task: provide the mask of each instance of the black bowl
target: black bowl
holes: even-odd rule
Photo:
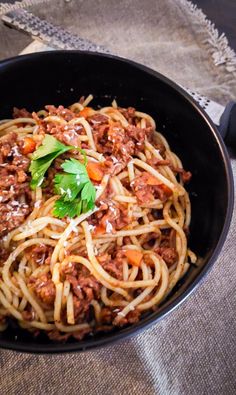
[[[29,352],[44,353],[57,353],[89,349],[107,344],[134,334],[158,321],[182,302],[198,285],[216,260],[227,235],[233,208],[233,179],[227,151],[216,129],[207,116],[191,97],[178,86],[160,74],[136,63],[116,57],[102,54],[74,51],[57,51],[25,55],[0,62],[0,119],[10,117],[14,106],[31,110],[40,110],[45,104],[68,105],[78,100],[80,96],[92,93],[94,97],[93,106],[108,106],[115,97],[121,107],[132,106],[153,116],[157,123],[158,130],[164,134],[173,149],[182,160],[185,168],[191,171],[193,176],[189,189],[192,206],[192,218],[190,232],[190,246],[198,256],[198,266],[191,268],[156,312],[147,314],[138,324],[109,333],[104,333],[79,341],[71,341],[65,344],[52,342],[45,335],[35,338],[25,331],[21,330],[12,322],[9,329],[0,334],[0,347]]]

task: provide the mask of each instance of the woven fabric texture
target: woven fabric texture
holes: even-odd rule
[[[181,306],[155,326],[132,339],[99,350],[76,354],[44,356],[21,354],[9,351],[0,351],[0,393],[12,395],[51,395],[98,394],[111,395],[121,394],[150,395],[154,394],[185,395],[235,394],[236,388],[235,368],[236,364],[236,295],[235,291],[236,277],[235,265],[236,247],[236,214],[234,214],[230,230],[224,247],[216,263],[204,282]],[[228,70],[224,64],[216,66],[211,55],[211,45],[206,42],[207,32],[204,24],[191,10],[186,1],[180,0],[155,1],[127,0],[120,2],[113,0],[91,0],[86,2],[74,0],[67,2],[60,0],[52,0],[46,5],[33,5],[30,10],[54,23],[59,24],[75,33],[108,47],[114,53],[139,61],[163,73],[177,82],[196,90],[223,104],[236,96],[235,72]],[[232,161],[233,171],[236,178],[236,161]]]

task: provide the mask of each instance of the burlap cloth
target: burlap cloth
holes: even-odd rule
[[[236,279],[235,261],[236,251],[236,218],[235,213],[227,240],[219,258],[203,283],[186,302],[158,324],[143,333],[129,340],[99,350],[76,354],[44,356],[20,354],[9,351],[0,351],[1,376],[0,394],[72,394],[169,394],[173,395],[192,394],[236,394],[236,319],[236,295],[235,291]],[[205,20],[203,15],[184,0],[150,1],[107,1],[91,0],[86,2],[73,0],[67,3],[62,0],[31,7],[37,15],[44,17],[98,43],[106,46],[112,51],[144,63],[154,68],[180,83],[207,95],[223,104],[236,96],[235,71],[235,55],[228,47],[224,38],[218,39],[217,34]],[[232,161],[233,172],[236,178],[236,162]]]

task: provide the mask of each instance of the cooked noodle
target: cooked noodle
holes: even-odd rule
[[[32,139],[36,146],[40,146],[46,131],[67,145],[76,145],[84,149],[88,161],[99,165],[103,175],[99,181],[92,180],[96,190],[95,208],[73,218],[56,218],[52,211],[59,196],[55,195],[50,171],[46,174],[46,185],[38,186],[35,191],[21,193],[15,205],[17,211],[11,211],[7,218],[11,221],[19,215],[21,207],[27,211],[19,226],[3,229],[1,242],[0,291],[0,330],[6,330],[8,316],[14,317],[21,327],[33,331],[44,330],[53,339],[66,339],[71,334],[79,340],[88,333],[109,329],[138,321],[141,313],[156,308],[166,297],[189,268],[190,264],[196,262],[196,255],[188,248],[186,234],[191,218],[191,204],[184,184],[186,173],[180,160],[171,150],[164,136],[156,131],[156,123],[150,115],[133,109],[121,109],[114,99],[112,106],[95,110],[88,106],[92,98],[91,94],[87,99],[74,104],[68,109],[51,109],[47,107],[32,116],[21,114],[13,120],[0,121],[0,135],[6,137],[11,133],[17,136],[16,156],[24,138]],[[80,161],[84,159],[80,151],[73,150],[56,160],[58,167],[65,158],[72,157]],[[125,143],[120,136],[125,132],[129,136]],[[8,207],[9,199],[6,204],[1,197],[1,207]],[[52,164],[54,174],[61,171]],[[29,177],[27,172],[26,189]],[[6,163],[1,163],[2,169]]]

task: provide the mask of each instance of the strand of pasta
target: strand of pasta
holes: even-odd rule
[[[140,304],[136,307],[141,311],[148,310],[152,307],[159,304],[160,302],[164,297],[168,289],[168,285],[169,275],[168,269],[165,263],[161,257],[159,255],[159,259],[161,264],[161,284],[153,298],[146,302]]]
[[[92,150],[96,151],[96,148],[93,137],[91,127],[87,121],[86,122],[85,118],[81,117],[82,118],[75,118],[68,122],[69,126],[70,125],[82,124],[87,135],[89,143],[90,143],[90,148],[91,146]]]
[[[150,224],[149,225],[145,225],[141,226],[137,229],[122,230],[115,233],[114,234],[100,235],[100,238],[105,238],[106,240],[111,239],[113,239],[119,237],[134,236],[141,235],[145,233],[148,233],[156,231],[154,230],[158,231],[157,227]]]
[[[189,226],[191,217],[191,207],[188,194],[169,166],[163,165],[157,171],[146,162],[154,158],[164,160],[158,150],[146,140],[144,153],[138,153],[139,159],[133,158],[119,175],[112,176],[105,174],[99,186],[96,186],[96,200],[104,193],[109,184],[115,194],[112,198],[125,209],[130,220],[128,227],[110,234],[102,234],[92,238],[87,218],[97,211],[98,208],[69,221],[55,219],[51,212],[58,195],[45,201],[40,187],[32,194],[34,209],[23,225],[4,238],[4,248],[9,248],[12,242],[16,242],[16,249],[12,251],[2,268],[2,282],[0,279],[0,302],[4,311],[18,319],[22,327],[49,330],[57,329],[66,333],[90,329],[93,324],[76,324],[74,310],[73,291],[68,280],[62,280],[60,273],[63,267],[70,262],[78,263],[86,267],[89,271],[102,286],[101,293],[101,302],[106,306],[124,308],[118,314],[115,320],[116,324],[135,308],[141,311],[147,310],[158,304],[170,291],[189,268],[188,256],[191,262],[196,262],[196,255],[187,248],[186,236],[183,231],[183,226]],[[173,197],[164,204],[158,198],[148,204],[144,202],[138,206],[137,199],[127,187],[127,179],[131,183],[144,169],[173,191]],[[142,260],[140,267],[130,266],[125,258],[122,264],[122,280],[112,277],[97,260],[96,255],[109,252],[117,246],[122,249],[136,250],[148,255],[154,264],[154,269]],[[160,244],[161,229],[169,229],[176,230],[175,247],[179,257],[177,262],[168,269],[162,258],[150,251],[143,250],[143,245],[152,232],[157,236],[153,249]],[[53,309],[47,312],[27,287],[27,279],[30,275],[36,278],[51,272],[56,289],[56,296]],[[90,148],[85,150],[89,160],[103,162],[106,158],[96,150],[91,127],[85,117],[77,117],[68,122],[59,116],[50,115],[43,110],[44,121],[57,123],[63,126],[81,124],[86,134],[79,136],[80,140],[88,142]],[[50,266],[44,264],[40,267],[30,258],[22,255],[17,271],[11,275],[10,269],[12,264],[23,251],[34,244],[45,244],[54,247]],[[4,123],[0,123],[0,131],[16,131],[23,136],[37,133],[36,121],[30,118],[20,118],[16,120],[8,120]],[[89,108],[89,116],[98,113],[106,115],[110,121],[120,121],[123,128],[129,124],[117,107],[117,103],[113,102],[113,107],[106,107],[96,112]],[[181,160],[170,150],[167,140],[159,133],[155,131],[155,138],[166,147],[166,158],[176,167],[182,168]],[[150,115],[136,111],[135,115],[138,120],[138,127],[145,128],[150,124],[155,130],[155,122]],[[36,320],[24,321],[22,314],[29,303],[36,314]],[[102,304],[92,299],[96,322],[101,323]],[[163,220],[152,220],[152,208],[163,209]],[[82,111],[92,98],[91,94],[82,104],[76,103],[69,108]],[[67,314],[67,324],[61,321],[62,308]],[[136,298],[134,291],[137,287],[141,292]],[[129,237],[132,244],[128,244],[124,237]],[[78,153],[74,156],[80,160],[82,154]],[[18,127],[19,123],[26,123],[25,127]],[[87,259],[77,254],[89,255]],[[29,236],[34,239],[25,241]],[[106,294],[109,289],[111,295]]]
[[[15,118],[17,119],[7,121],[7,122],[0,125],[0,132],[9,127],[9,126],[25,123],[27,124],[28,123],[36,124],[36,121],[32,118],[25,118],[21,117],[23,118]]]
[[[99,323],[101,322],[101,307],[97,300],[93,299],[90,303],[90,305],[92,305],[94,309],[96,322]]]
[[[9,275],[9,270],[12,264],[20,253],[21,253],[27,248],[35,244],[43,244],[55,246],[55,242],[49,239],[42,238],[36,238],[34,239],[28,240],[19,245],[9,256],[7,260],[4,263],[2,271],[2,277],[5,283],[16,295],[20,296],[21,292],[12,282]]]
[[[101,299],[104,304],[104,305],[109,306],[115,307],[118,306],[125,306],[129,304],[130,303],[126,300],[122,300],[118,299],[114,300],[109,299],[107,295],[107,289],[106,287],[102,287],[101,292]]]
[[[172,228],[174,228],[179,235],[182,243],[182,249],[181,253],[179,257],[178,264],[175,271],[172,273],[168,287],[169,291],[173,289],[179,279],[182,272],[186,255],[187,248],[187,244],[186,237],[182,229],[177,223],[173,221],[169,215],[169,210],[172,203],[173,202],[167,202],[165,206],[164,205],[163,213],[164,219],[169,223]]]
[[[156,283],[155,279],[151,280],[149,280],[143,281],[145,280],[136,281],[130,282],[132,281],[125,282],[127,281],[121,281],[116,279],[107,273],[103,268],[98,262],[94,254],[92,239],[89,229],[88,223],[85,220],[82,224],[85,234],[86,241],[87,245],[88,256],[92,266],[96,269],[99,274],[111,284],[114,286],[117,286],[123,288],[138,288],[143,286],[156,285]]]
[[[156,130],[156,124],[154,120],[150,115],[140,111],[135,111],[135,116],[141,118],[142,118],[149,121],[151,124],[154,130]]]
[[[153,156],[160,160],[163,160],[163,158],[160,154],[158,150],[153,147],[146,139],[145,141],[145,145],[150,152],[151,152]],[[176,184],[178,183],[175,176],[173,172],[170,168],[171,167],[165,166],[161,166],[162,170],[163,168],[167,176],[171,181],[172,182]]]
[[[122,311],[118,313],[117,318],[117,323],[122,318],[126,316],[129,312],[133,310],[153,291],[154,287],[150,285],[150,287],[145,288],[143,292],[140,294],[127,305]],[[155,272],[154,279],[157,285],[159,281],[161,276],[160,263],[158,258],[152,254],[150,256],[155,266]],[[147,272],[147,276],[148,278],[148,274]]]
[[[22,232],[14,236],[13,239],[14,241],[18,241],[24,239],[37,233],[44,228],[49,224],[53,224],[63,228],[65,227],[65,223],[62,221],[52,217],[41,217],[31,222],[27,230],[27,225],[26,228]]]
[[[118,286],[114,286],[100,276],[100,273],[97,272],[95,268],[91,265],[90,261],[80,256],[76,256],[72,256],[66,257],[62,263],[61,262],[61,267],[65,266],[68,262],[75,262],[80,263],[85,266],[96,279],[103,285],[107,288],[121,295],[127,299],[129,301],[130,297],[127,291],[123,289]]]
[[[23,279],[17,272],[14,272],[14,276],[15,276],[23,294],[25,298],[31,305],[38,316],[40,320],[40,321],[45,323],[47,321],[45,315],[44,311],[34,298],[29,291],[29,290]]]
[[[0,290],[0,300],[1,304],[5,307],[10,314],[18,320],[22,320],[22,315],[7,299]]]
[[[87,218],[93,214],[93,213],[98,210],[95,208],[94,210],[90,210],[90,211],[86,213],[81,215],[74,220],[72,220],[62,234],[54,249],[51,259],[51,268],[57,261],[59,252],[62,247],[63,247],[64,243],[67,239],[75,227],[82,222]]]
[[[135,158],[133,161],[135,165],[142,168],[147,171],[155,177],[161,182],[167,186],[175,193],[178,195],[184,195],[185,191],[180,185],[173,184],[173,183],[163,176],[156,170],[149,165],[144,162],[140,160]]]

